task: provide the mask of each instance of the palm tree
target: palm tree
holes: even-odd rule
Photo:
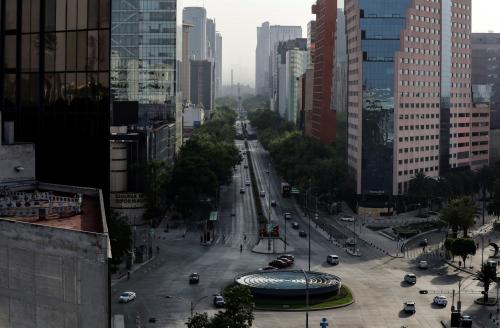
[[[434,192],[436,184],[435,180],[427,176],[426,176],[424,172],[417,172],[414,177],[410,180],[408,193],[410,197],[412,197],[421,203],[425,204],[426,207],[428,207],[429,200],[432,196]],[[420,214],[421,206],[419,206],[419,216]]]
[[[491,283],[497,281],[497,278],[495,270],[494,270],[486,264],[483,264],[481,270],[476,273],[474,280],[477,280],[483,284],[484,288],[484,294],[483,303],[486,304],[488,303],[488,293]]]
[[[446,222],[452,229],[453,234],[453,238],[457,238],[458,230],[462,228],[465,239],[467,237],[467,233],[469,228],[474,225],[477,211],[477,206],[471,198],[467,197],[463,197],[457,199],[451,200],[446,208],[442,211],[441,215],[441,219]]]

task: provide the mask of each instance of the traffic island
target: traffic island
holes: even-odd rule
[[[252,248],[252,252],[260,254],[281,254],[294,252],[294,248],[291,247],[287,244],[285,252],[285,245],[284,241],[280,238],[259,238],[258,243]]]
[[[484,297],[480,297],[482,298],[475,299],[474,302],[475,304],[488,306],[492,306],[496,305],[496,298],[488,298],[487,302],[485,304],[484,301]]]
[[[330,309],[347,306],[354,302],[352,293],[348,287],[342,284],[341,279],[337,276],[326,273],[300,270],[274,270],[270,271],[259,271],[251,272],[239,275],[235,278],[235,283],[249,288],[254,298],[255,305],[257,310],[268,311],[300,311],[311,310],[309,311]],[[308,296],[309,301],[308,306],[306,300]]]
[[[299,312],[308,310],[311,311],[316,311],[333,309],[348,306],[354,303],[354,298],[350,289],[346,286],[342,285],[339,294],[324,298],[319,298],[315,297],[310,299],[310,304],[308,309],[304,299],[292,299],[288,298],[284,299],[254,298],[255,306],[256,310],[263,311],[288,311],[292,312],[297,311]]]

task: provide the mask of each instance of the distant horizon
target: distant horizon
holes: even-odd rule
[[[315,18],[311,11],[311,7],[315,0],[254,0],[250,2],[246,0],[182,0],[183,7],[206,7],[208,18],[215,18],[217,26],[217,31],[221,32],[223,40],[223,85],[231,85],[231,69],[234,69],[234,83],[255,87],[255,64],[256,30],[258,26],[267,21],[272,25],[280,25],[301,26],[303,30],[303,37],[307,37],[307,23]],[[500,23],[496,17],[500,9],[500,2],[489,0],[474,0],[472,8],[472,33],[488,33],[494,31],[500,32]],[[343,7],[343,1],[338,1],[339,7]]]

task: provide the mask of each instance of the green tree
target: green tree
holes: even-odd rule
[[[475,255],[476,251],[476,244],[474,240],[470,238],[456,238],[451,245],[451,251],[454,256],[459,256],[461,257],[463,261],[464,267],[465,269],[465,262],[468,255]]]
[[[224,315],[227,323],[227,327],[236,328],[247,328],[251,327],[254,319],[254,315],[253,312],[255,308],[252,295],[248,287],[240,285],[235,285],[225,290],[224,295],[226,303],[226,308]]]
[[[436,188],[437,183],[434,179],[427,176],[422,172],[417,172],[414,177],[410,180],[409,185],[409,189],[408,193],[410,197],[414,198],[414,199],[427,207],[429,206],[429,200],[434,196]],[[419,215],[422,207],[421,205],[419,209]]]
[[[212,327],[211,322],[209,318],[207,313],[197,313],[191,317],[186,324],[188,328],[210,328]]]
[[[132,240],[130,227],[126,221],[126,218],[116,213],[112,213],[107,222],[108,229],[110,240],[112,256],[112,260],[111,261],[112,265],[118,265],[123,261],[123,256],[127,254],[131,250],[132,244]]]
[[[445,221],[451,227],[453,234],[453,238],[456,238],[459,228],[463,229],[464,237],[467,237],[467,233],[469,228],[474,225],[477,211],[477,207],[472,199],[467,197],[451,200],[448,205],[441,213],[441,220]]]
[[[485,263],[481,266],[481,271],[476,272],[476,277],[473,279],[477,280],[483,284],[484,292],[483,304],[487,304],[488,300],[488,294],[491,283],[496,282],[497,280],[496,272],[490,267]]]

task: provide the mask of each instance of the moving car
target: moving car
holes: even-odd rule
[[[247,169],[248,169],[248,164],[244,164],[244,168]]]
[[[285,214],[284,212],[284,216],[285,220],[288,220],[292,218],[292,217],[291,213],[286,212]]]
[[[274,207],[278,206],[277,205],[275,200],[272,200],[271,202],[271,206]]]
[[[435,303],[433,304],[439,305],[445,307],[447,306],[447,297],[443,295],[439,295],[435,296],[433,302]]]
[[[349,216],[344,216],[346,217],[342,217],[341,216],[340,221],[345,222],[354,222],[355,220],[354,218]]]
[[[291,266],[294,262],[294,261],[289,259],[285,257],[280,257],[276,259],[284,262],[287,264],[287,266]]]
[[[191,273],[189,277],[189,283],[192,284],[199,283],[199,280],[200,278],[198,273]]]
[[[421,246],[423,247],[428,245],[428,241],[427,238],[425,238],[420,241],[420,246]]]
[[[338,265],[339,263],[339,257],[336,255],[328,255],[326,260],[327,262],[328,263],[332,265]]]
[[[300,230],[299,232],[299,236],[304,238],[307,237],[307,233],[303,230]]]
[[[414,275],[416,274],[413,274],[409,273],[404,276],[404,281],[409,284],[416,284],[417,280],[416,276]]]
[[[240,189],[240,194],[244,194],[245,193],[245,189],[243,188]]]
[[[264,267],[259,268],[259,271],[271,271],[279,269],[273,266],[266,266]]]
[[[420,261],[418,266],[419,266],[420,269],[428,269],[428,262],[423,260],[421,261]]]
[[[250,186],[251,183],[249,179],[248,178],[245,182],[246,187],[247,186]]]
[[[278,268],[284,268],[288,266],[288,263],[285,262],[281,260],[274,260],[270,262],[269,261],[268,265],[271,266]]]
[[[225,306],[225,301],[222,295],[214,295],[213,303],[215,307],[220,308]]]
[[[127,303],[135,299],[136,298],[136,294],[133,292],[127,291],[129,292],[124,292],[120,295],[119,300],[120,303]]]
[[[414,314],[416,311],[416,305],[414,301],[408,301],[404,302],[404,309],[403,309],[405,313],[410,313]]]
[[[262,190],[260,192],[260,197],[265,197],[265,192],[266,191]]]
[[[295,222],[292,223],[292,228],[295,229],[299,229],[299,223],[295,221]]]

